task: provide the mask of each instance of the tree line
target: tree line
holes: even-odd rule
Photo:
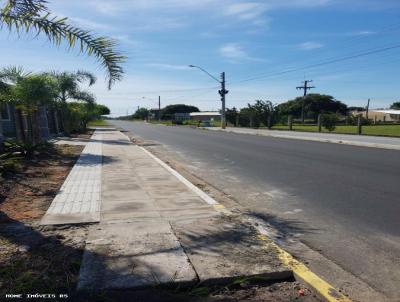
[[[37,144],[43,140],[40,124],[44,114],[46,119],[56,119],[57,126],[57,132],[61,131],[65,134],[84,130],[89,121],[103,115],[109,114],[110,110],[104,105],[96,104],[96,97],[90,92],[80,87],[85,84],[89,87],[93,85],[96,81],[96,77],[92,74],[86,71],[68,72],[56,72],[56,71],[36,73],[24,71],[21,67],[7,67],[0,70],[0,105],[10,105],[14,108],[13,115],[18,140],[31,144]],[[1,122],[0,124],[0,138],[2,135]]]

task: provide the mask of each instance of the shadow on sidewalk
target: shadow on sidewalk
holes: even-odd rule
[[[4,212],[0,212],[0,238],[0,250],[3,256],[0,260],[0,301],[7,301],[5,294],[53,294],[57,297],[51,301],[77,301],[81,302],[94,301],[102,301],[106,302],[113,301],[135,301],[158,302],[165,301],[169,302],[200,301],[195,297],[189,296],[187,290],[183,291],[171,279],[171,284],[160,287],[155,279],[153,288],[134,290],[103,290],[99,289],[76,291],[82,258],[84,251],[84,246],[77,247],[73,242],[65,243],[63,232],[73,230],[83,226],[69,227],[65,226],[57,227],[45,227],[41,229],[37,229],[22,222],[8,217]],[[96,263],[103,276],[119,274],[118,267],[111,271],[104,266],[101,261]],[[99,259],[113,259],[106,254],[93,253],[89,256]],[[163,273],[153,266],[154,273],[159,275]],[[59,294],[68,295],[68,299],[59,298]],[[5,254],[7,259],[3,262]]]

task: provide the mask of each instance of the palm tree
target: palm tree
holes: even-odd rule
[[[80,89],[80,85],[87,82],[88,86],[92,86],[97,80],[95,76],[91,73],[87,71],[67,72],[58,72],[54,71],[49,73],[44,73],[44,74],[54,78],[57,83],[58,87],[58,91],[57,100],[64,103],[71,99],[91,103],[95,102],[95,97],[89,92]]]
[[[13,99],[12,94],[12,85],[16,83],[23,78],[31,74],[26,72],[20,67],[11,66],[0,70],[0,117],[1,115],[1,111],[2,107],[5,103],[10,101]],[[2,122],[0,122],[0,152],[3,146],[4,139]]]
[[[57,85],[57,94],[56,98],[57,102],[57,107],[61,110],[63,127],[65,132],[69,132],[71,126],[69,123],[69,112],[67,104],[68,100],[74,100],[78,101],[85,102],[90,109],[95,103],[95,96],[91,93],[87,91],[81,89],[81,84],[87,82],[88,86],[92,86],[97,80],[95,76],[89,72],[85,71],[69,72],[56,72],[54,71],[50,73],[45,73],[45,75],[49,75],[51,77],[56,81]]]
[[[70,48],[77,46],[80,51],[97,58],[101,64],[107,71],[108,87],[110,89],[114,82],[122,79],[123,69],[120,64],[126,59],[120,52],[115,50],[116,46],[116,41],[107,37],[93,35],[92,33],[69,24],[67,18],[60,18],[52,15],[47,6],[47,0],[5,0],[4,8],[0,8],[0,28],[6,27],[10,32],[14,31],[18,33],[29,32],[36,34],[36,35],[43,34],[49,41],[58,46],[63,42],[66,41]]]

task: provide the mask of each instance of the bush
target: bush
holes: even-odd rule
[[[188,125],[197,126],[200,124],[200,121],[194,120],[185,120],[181,123],[184,125]]]
[[[340,120],[338,115],[336,114],[323,114],[321,117],[321,122],[322,126],[330,132],[334,131],[336,128],[336,126],[339,121]]]

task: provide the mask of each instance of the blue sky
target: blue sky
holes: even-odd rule
[[[68,51],[51,46],[46,40],[23,36],[19,39],[3,30],[0,34],[0,48],[1,66],[20,65],[31,71],[85,69],[98,75],[99,81],[91,90],[97,94],[98,102],[108,105],[116,115],[132,113],[137,106],[155,107],[159,94],[163,104],[184,103],[196,105],[202,110],[219,110],[220,102],[216,87],[218,83],[198,70],[187,68],[188,64],[200,65],[218,78],[220,71],[225,71],[229,93],[227,97],[227,107],[241,107],[257,99],[266,99],[279,103],[302,94],[294,88],[306,79],[312,79],[316,88],[313,92],[329,94],[350,105],[365,105],[367,99],[371,97],[371,106],[375,108],[385,107],[399,99],[400,48],[313,68],[306,67],[314,64],[386,47],[400,45],[400,2],[396,0],[265,0],[254,1],[232,0],[72,0],[66,1],[54,0],[48,5],[57,16],[68,16],[72,23],[119,40],[119,47],[127,57],[124,80],[116,84],[111,91],[107,91],[103,71],[93,59],[80,55],[75,51]],[[291,70],[295,72],[280,73]]]

